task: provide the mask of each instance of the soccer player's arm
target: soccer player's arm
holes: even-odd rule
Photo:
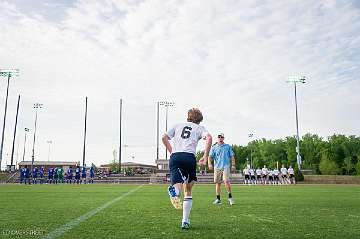
[[[164,145],[171,155],[172,151],[172,147],[169,141],[170,139],[174,137],[175,133],[175,127],[172,128],[162,136],[162,141]]]
[[[206,142],[204,154],[203,159],[206,163],[206,159],[207,161],[209,170],[212,170],[213,168],[212,162],[213,160],[213,150],[211,149],[212,141],[212,137],[208,132],[205,137]]]

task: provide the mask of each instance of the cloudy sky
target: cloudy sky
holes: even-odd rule
[[[33,104],[37,102],[45,104],[39,112],[39,117],[35,153],[36,160],[48,160],[48,140],[52,140],[50,160],[81,161],[85,98],[89,96],[88,115],[87,164],[93,162],[97,165],[111,161],[119,140],[119,99],[123,98],[123,149],[124,161],[133,161],[153,164],[156,156],[156,101],[163,100],[174,101],[176,106],[169,108],[169,125],[185,120],[188,108],[199,107],[204,113],[204,124],[211,133],[224,132],[228,143],[245,145],[249,141],[248,133],[253,132],[255,137],[273,139],[295,134],[294,86],[286,82],[289,75],[298,74],[307,76],[307,83],[298,87],[300,134],[315,133],[325,137],[337,133],[352,135],[360,135],[360,67],[360,5],[358,1],[281,0],[277,1],[197,0],[116,0],[92,1],[0,0],[0,68],[20,68],[20,77],[11,78],[2,167],[10,162],[11,147],[15,120],[17,95],[21,94],[21,101],[15,155],[15,160],[21,161],[24,147],[24,127],[30,128],[26,150],[25,159],[30,161],[35,114]],[[6,79],[0,79],[0,105],[1,125],[5,105]],[[165,111],[161,107],[160,116],[161,133],[165,128]],[[164,148],[160,147],[160,157],[164,157]]]

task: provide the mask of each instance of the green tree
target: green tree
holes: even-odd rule
[[[328,155],[328,153],[324,153],[321,160],[319,165],[319,169],[321,173],[321,174],[326,175],[337,175],[339,172],[340,171],[338,166],[337,165],[334,161],[329,160]]]

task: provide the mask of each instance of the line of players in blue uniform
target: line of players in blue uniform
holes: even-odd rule
[[[26,165],[25,167],[20,169],[20,184],[32,184],[38,184],[36,183],[42,184],[44,183],[51,184],[65,183],[69,184],[73,183],[82,184],[86,184],[87,172],[86,166],[82,167],[78,166],[73,170],[71,165],[65,173],[65,179],[64,174],[62,167],[57,168],[57,167],[48,169],[47,175],[45,175],[44,166],[39,169],[35,166],[31,175],[30,170]],[[87,182],[92,184],[94,183],[95,171],[93,164],[90,168],[90,178]]]

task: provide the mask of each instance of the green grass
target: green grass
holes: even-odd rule
[[[180,221],[183,213],[171,207],[166,191],[166,185],[145,185],[137,191],[121,199],[63,234],[58,238],[202,238],[337,238],[360,238],[360,187],[356,185],[308,185],[286,186],[233,186],[233,194],[237,204],[232,207],[225,203],[221,205],[211,205],[214,198],[214,185],[195,185],[193,196],[193,209],[191,215],[191,231],[180,231]],[[0,238],[41,238],[66,223],[104,204],[139,186],[137,185],[34,185],[30,186],[18,185],[0,185]],[[226,200],[226,193],[221,196]]]

